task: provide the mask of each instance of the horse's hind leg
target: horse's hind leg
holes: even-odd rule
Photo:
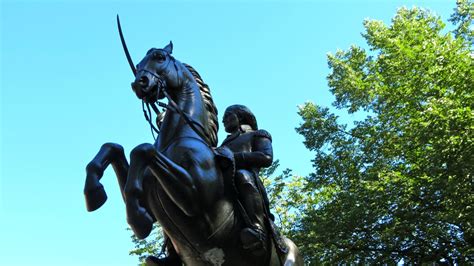
[[[127,177],[129,165],[124,154],[123,146],[113,143],[104,143],[98,153],[91,162],[87,165],[86,170],[87,175],[84,189],[87,211],[94,211],[103,205],[107,199],[107,196],[102,185],[99,181],[108,165],[111,163],[116,174],[122,195],[124,198],[124,193],[123,193]]]

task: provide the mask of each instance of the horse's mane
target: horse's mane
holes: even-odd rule
[[[204,83],[201,77],[197,71],[191,66],[187,64],[183,63],[184,66],[191,72],[197,83],[199,87],[202,98],[204,102],[205,108],[207,112],[208,121],[208,125],[205,129],[205,134],[208,139],[209,143],[212,147],[216,147],[218,141],[217,137],[218,127],[218,119],[217,115],[218,115],[217,109],[212,98],[209,87],[208,85]]]

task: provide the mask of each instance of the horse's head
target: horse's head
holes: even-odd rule
[[[153,102],[164,97],[163,90],[166,89],[173,89],[179,87],[182,73],[178,70],[175,59],[171,55],[173,46],[171,41],[167,46],[162,49],[153,48],[148,51],[146,55],[137,66],[137,71],[135,79],[131,85],[134,92],[136,93],[137,97],[147,102]]]

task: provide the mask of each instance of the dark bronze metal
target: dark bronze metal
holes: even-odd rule
[[[123,48],[128,62],[132,71],[135,77],[136,73],[136,70],[127,47],[123,34],[120,22],[119,16],[117,13],[117,24],[120,37],[122,45]]]
[[[126,207],[127,220],[135,235],[142,240],[149,235],[154,222],[159,222],[170,241],[168,251],[174,255],[166,259],[151,258],[146,262],[151,265],[206,265],[304,265],[296,246],[290,240],[273,233],[265,190],[258,177],[259,168],[269,166],[272,161],[271,135],[267,132],[258,129],[239,117],[238,111],[232,113],[239,119],[234,126],[225,120],[226,130],[231,133],[222,146],[216,149],[218,124],[217,112],[208,87],[196,71],[190,66],[180,62],[171,55],[173,49],[172,42],[162,49],[151,48],[137,66],[135,79],[132,83],[132,89],[139,99],[147,103],[155,103],[160,99],[167,97],[169,106],[159,126],[160,132],[154,144],[142,144],[132,149],[129,166],[121,145],[110,143],[104,144],[97,155],[86,167],[87,176],[84,190],[87,209],[92,212],[102,206],[108,197],[99,181],[108,165],[113,165]],[[126,47],[117,17],[121,39],[129,64],[133,64]]]

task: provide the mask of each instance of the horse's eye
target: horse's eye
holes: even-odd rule
[[[166,59],[164,55],[161,53],[155,53],[154,52],[153,57],[158,60],[163,61]]]

